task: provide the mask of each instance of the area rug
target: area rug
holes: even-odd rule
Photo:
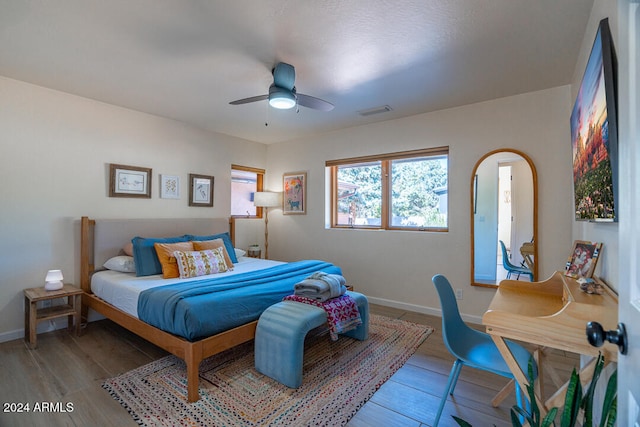
[[[333,343],[327,334],[310,334],[305,341],[303,383],[299,389],[291,389],[257,372],[254,367],[253,341],[211,357],[202,362],[200,368],[200,400],[193,403],[186,403],[185,363],[175,356],[168,356],[104,382],[103,387],[125,407],[140,426],[334,426],[345,425],[384,382],[398,370],[433,331],[432,327],[370,314],[369,340],[363,341],[342,337]]]

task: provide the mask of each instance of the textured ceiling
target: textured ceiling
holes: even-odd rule
[[[61,0],[57,1],[1,0],[0,5],[0,75],[97,100],[186,122],[201,128],[264,143],[279,142],[346,127],[417,114],[562,85],[570,83],[593,0],[332,0],[318,1],[282,0]],[[229,101],[267,93],[272,80],[271,69],[279,60],[295,65],[297,91],[335,103],[335,109],[327,113],[304,108],[280,111],[269,108],[266,101],[234,106]],[[391,112],[363,117],[358,111],[389,104]]]

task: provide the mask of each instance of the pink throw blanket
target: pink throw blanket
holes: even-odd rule
[[[357,328],[362,322],[356,302],[351,296],[345,294],[339,297],[330,299],[324,302],[320,302],[312,299],[296,295],[291,295],[284,297],[283,301],[293,301],[313,305],[322,308],[326,310],[330,336],[332,341],[337,341],[339,333],[343,333]]]

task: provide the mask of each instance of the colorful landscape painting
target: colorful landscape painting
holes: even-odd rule
[[[597,33],[571,117],[571,127],[575,208],[575,219],[582,220],[614,221],[615,216],[614,191],[612,164],[611,148],[610,127],[610,119],[608,113],[605,83],[605,68],[603,62],[603,53],[602,30]]]

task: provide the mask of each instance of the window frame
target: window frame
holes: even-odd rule
[[[406,159],[432,157],[447,157],[447,190],[449,186],[449,146],[438,147],[373,155],[331,160],[325,161],[325,167],[330,168],[330,222],[331,228],[340,229],[398,230],[407,231],[449,232],[449,218],[447,206],[447,225],[443,227],[425,227],[397,226],[391,225],[390,217],[392,188],[390,182],[390,174],[392,161]],[[381,225],[350,225],[338,224],[337,198],[338,192],[338,182],[337,175],[339,166],[358,166],[379,162],[381,166]]]
[[[231,171],[235,170],[256,173],[256,192],[261,192],[264,188],[264,181],[265,169],[258,168],[239,165],[235,164],[231,164]],[[232,218],[263,218],[263,207],[256,207],[256,215],[231,215]]]

